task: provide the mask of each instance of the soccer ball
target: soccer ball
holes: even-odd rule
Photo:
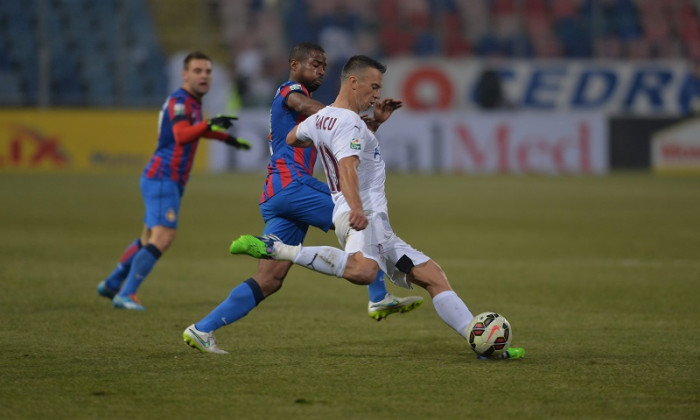
[[[488,357],[500,355],[507,350],[511,340],[511,328],[509,323],[505,317],[494,312],[484,312],[474,317],[467,329],[467,338],[470,346],[477,355]]]

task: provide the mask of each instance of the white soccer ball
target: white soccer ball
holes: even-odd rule
[[[496,356],[506,351],[510,345],[512,334],[510,325],[506,318],[494,312],[484,312],[474,317],[467,330],[467,339],[471,348],[478,355],[486,357]]]

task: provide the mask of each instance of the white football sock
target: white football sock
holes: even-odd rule
[[[466,330],[473,318],[473,316],[465,304],[454,291],[449,290],[437,294],[432,301],[437,313],[444,322],[462,336],[466,338]]]
[[[277,260],[284,260],[293,262],[296,257],[301,249],[303,245],[287,245],[280,241],[275,241],[273,247],[273,258]]]
[[[317,246],[315,247],[300,247],[295,257],[292,261],[297,264],[318,272],[329,275],[333,275],[337,277],[342,277],[348,260],[348,254],[344,251],[337,248],[326,246]]]

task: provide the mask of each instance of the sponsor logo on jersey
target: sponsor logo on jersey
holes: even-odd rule
[[[302,90],[302,88],[301,84],[297,84],[299,83],[288,86],[290,91],[295,91]]]
[[[358,138],[353,138],[350,143],[350,148],[354,150],[361,150],[361,146],[360,141]]]
[[[183,115],[185,112],[185,105],[182,103],[176,103],[173,108],[175,116],[176,115]]]

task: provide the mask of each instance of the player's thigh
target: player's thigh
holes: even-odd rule
[[[145,207],[145,211],[144,222],[149,229],[159,225],[174,229],[177,229],[182,193],[181,187],[177,184],[168,180],[154,180],[141,178],[141,190]]]
[[[440,292],[452,289],[446,275],[439,265],[432,259],[414,266],[407,275],[407,278],[409,282],[417,285],[429,291],[432,297],[433,296]]]
[[[357,252],[350,255],[347,261],[345,270],[343,274],[343,277],[354,283],[362,285],[368,285],[374,281],[380,268],[378,262],[374,259],[368,258],[361,252]]]
[[[319,181],[313,178],[303,180],[302,187],[295,196],[288,207],[289,212],[286,216],[321,229],[326,232],[333,226],[332,217],[334,206],[330,193],[326,184]]]
[[[296,180],[277,193],[260,206],[262,216],[265,221],[275,217],[281,217],[297,223],[309,225],[328,231],[332,225],[332,214],[334,205],[325,185],[314,179]]]
[[[298,222],[282,217],[273,217],[265,220],[265,226],[263,230],[263,235],[273,235],[278,237],[283,243],[293,245],[301,244],[305,238],[308,228],[307,224]]]

